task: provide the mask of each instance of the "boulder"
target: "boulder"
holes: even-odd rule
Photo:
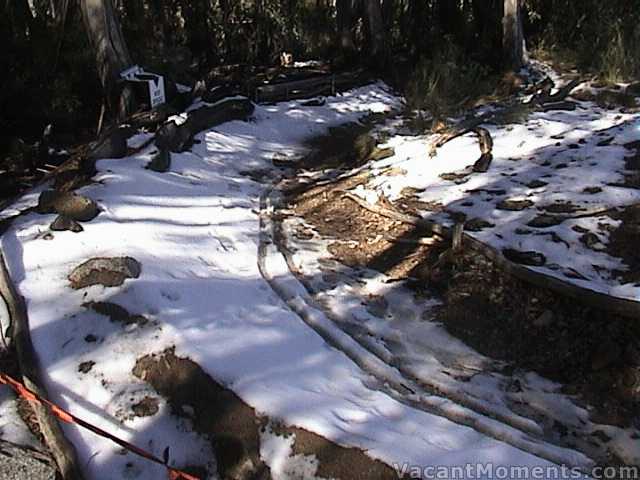
[[[41,193],[38,202],[36,209],[39,213],[57,213],[73,220],[85,222],[93,219],[98,215],[99,209],[96,203],[88,197],[70,192],[61,192],[53,190],[46,190]]]
[[[168,171],[171,165],[171,154],[168,149],[160,148],[158,152],[152,157],[151,161],[147,164],[145,168],[156,172],[163,173]]]
[[[79,289],[94,285],[101,285],[107,287],[121,286],[126,279],[138,278],[141,272],[141,266],[139,262],[131,257],[97,257],[86,261],[74,269],[68,277],[73,289]]]

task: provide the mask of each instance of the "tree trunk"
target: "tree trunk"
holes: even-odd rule
[[[367,39],[368,43],[369,56],[373,64],[384,68],[387,64],[388,56],[386,36],[382,17],[380,0],[364,0],[364,20],[368,37]]]
[[[525,64],[525,48],[522,19],[522,11],[521,0],[504,0],[503,33],[503,53],[506,66],[511,69],[517,70]]]
[[[347,57],[351,56],[356,50],[354,38],[354,26],[356,17],[354,13],[354,0],[336,0],[336,16],[338,36],[338,43],[343,55]]]
[[[132,89],[127,87],[121,90],[119,81],[121,72],[133,64],[118,21],[112,0],[80,0],[80,4],[83,20],[95,57],[97,70],[105,95],[106,100],[112,111],[117,113],[118,118],[122,119],[132,113],[135,107],[135,100]]]
[[[427,3],[422,0],[410,0],[406,14],[407,20],[405,30],[409,32],[409,41],[408,43],[410,51],[413,56],[420,56],[427,50],[429,37],[428,33],[429,27]]]
[[[382,15],[385,31],[387,31],[391,38],[391,31],[393,27],[394,22],[395,10],[396,5],[395,4],[395,0],[383,0],[382,5]]]

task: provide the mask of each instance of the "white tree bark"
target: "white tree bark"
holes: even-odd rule
[[[108,101],[113,110],[117,112],[121,117],[131,113],[133,98],[132,92],[125,90],[121,96],[118,86],[119,76],[121,72],[133,64],[128,50],[112,0],[81,0],[80,5],[85,28],[95,55],[97,71]]]
[[[504,0],[503,33],[503,52],[506,66],[514,70],[521,68],[526,62],[526,53],[522,19],[522,5],[521,0]]]

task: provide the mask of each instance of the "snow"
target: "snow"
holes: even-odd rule
[[[199,141],[189,153],[173,154],[171,171],[162,175],[143,168],[152,159],[153,145],[126,159],[98,161],[95,183],[78,191],[96,200],[103,211],[78,234],[62,231],[47,235],[53,215],[26,214],[17,219],[1,239],[13,278],[27,302],[34,344],[46,372],[45,381],[53,400],[88,421],[159,456],[170,445],[172,465],[209,465],[213,457],[208,442],[191,431],[189,422],[172,415],[161,400],[158,414],[140,419],[127,414],[141,396],[155,394],[131,373],[137,358],[175,346],[177,356],[187,356],[263,415],[317,433],[341,445],[357,447],[388,464],[445,465],[492,462],[499,465],[554,466],[549,461],[420,408],[390,389],[352,359],[363,358],[333,348],[290,307],[295,304],[311,313],[338,339],[343,332],[306,302],[300,286],[285,271],[283,260],[272,251],[267,258],[268,270],[295,293],[288,305],[274,292],[258,270],[257,253],[260,234],[260,199],[280,173],[269,161],[275,154],[295,157],[303,151],[302,141],[337,124],[400,106],[400,101],[381,82],[328,99],[323,107],[305,108],[295,101],[257,107],[252,121],[227,123],[196,136]],[[64,426],[90,479],[128,478],[157,479],[164,475],[161,467],[119,450],[115,445],[75,426]],[[459,201],[463,191],[437,180],[438,170],[454,170],[472,158],[464,154],[474,141],[462,138],[441,149],[436,160],[423,158],[423,139],[393,138],[398,165],[416,172],[412,178],[420,186],[437,186],[424,197],[446,195],[447,203]],[[67,277],[73,268],[91,257],[131,255],[142,264],[142,275],[118,288],[91,287],[78,291],[71,290]],[[151,319],[145,326],[121,327],[82,305],[94,301],[110,301]],[[268,437],[261,452],[280,478],[289,476],[282,460],[291,444]],[[539,446],[584,467],[590,462],[579,454],[546,445]],[[376,188],[398,191],[393,179],[385,179]],[[96,363],[88,373],[78,372],[78,365],[88,360]],[[311,475],[314,462],[302,458],[300,468]],[[507,229],[512,216],[501,213],[500,222]],[[497,139],[496,155],[510,140]],[[35,194],[31,194],[20,204],[31,205]],[[449,411],[465,410],[449,402]],[[612,153],[609,167],[619,160]],[[628,199],[622,191],[615,198]],[[447,402],[434,396],[432,402]],[[131,142],[140,146],[142,137]],[[543,128],[556,129],[552,122]]]
[[[269,467],[273,480],[312,480],[318,478],[316,475],[318,468],[318,461],[316,457],[312,455],[293,454],[292,450],[295,440],[295,435],[291,435],[287,437],[279,436],[272,431],[271,425],[268,425],[261,434],[260,439],[260,447],[261,457]]]
[[[553,111],[532,113],[523,124],[485,125],[494,140],[493,159],[489,172],[482,174],[473,173],[458,182],[444,179],[440,175],[452,172],[462,172],[470,168],[480,155],[475,134],[467,134],[444,145],[432,159],[427,153],[425,136],[395,135],[385,145],[395,148],[395,155],[372,165],[377,171],[385,167],[400,167],[406,171],[405,175],[388,176],[380,175],[368,185],[361,186],[353,192],[374,204],[382,193],[390,200],[398,200],[405,187],[417,189],[417,200],[424,202],[437,202],[445,208],[445,212],[421,211],[422,216],[450,226],[453,222],[448,212],[466,213],[467,219],[480,218],[495,225],[479,232],[469,232],[472,236],[500,250],[504,248],[541,252],[546,256],[546,265],[535,269],[580,286],[622,298],[640,300],[640,285],[622,284],[613,272],[628,270],[621,260],[605,252],[611,230],[619,223],[605,216],[578,217],[592,211],[628,206],[640,202],[640,190],[616,185],[624,180],[625,157],[633,154],[622,145],[640,138],[638,113],[622,113],[616,110],[605,110],[589,102],[579,102],[576,111]],[[577,207],[576,213],[558,214],[569,218],[559,225],[545,228],[534,228],[526,225],[547,208],[562,202],[569,202]],[[532,203],[531,207],[519,211],[501,210],[498,203],[505,200],[526,200]],[[582,234],[577,227],[585,228],[597,235],[600,243],[590,249],[579,240]],[[541,187],[528,186],[534,180],[541,180],[548,184]],[[598,146],[599,142],[610,137],[614,139],[609,146]],[[550,241],[552,234],[556,234],[560,241]],[[594,193],[588,189],[598,187],[602,190]]]
[[[38,441],[29,430],[18,414],[16,397],[12,390],[7,386],[0,386],[0,438],[4,441],[17,445],[25,446],[41,450],[42,448]]]

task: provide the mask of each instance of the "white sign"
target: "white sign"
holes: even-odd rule
[[[166,103],[164,80],[163,76],[144,71],[140,66],[136,65],[120,73],[120,77],[128,81],[146,83],[148,88],[149,102],[152,109],[159,105]]]

